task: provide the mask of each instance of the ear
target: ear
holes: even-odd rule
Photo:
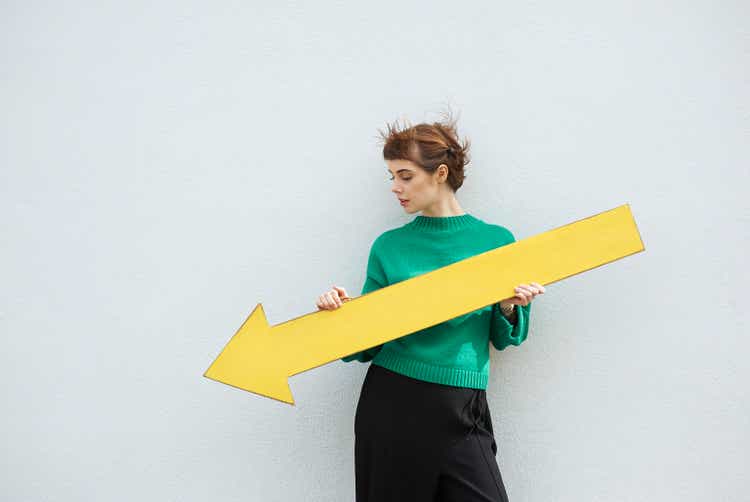
[[[449,170],[447,165],[445,164],[440,164],[437,169],[439,179],[440,178],[442,178],[442,182],[443,181],[447,180],[447,178]],[[445,177],[442,177],[443,172],[445,175]],[[440,168],[445,168],[443,169]]]

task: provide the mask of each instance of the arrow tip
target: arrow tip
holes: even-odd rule
[[[202,376],[241,389],[294,405],[294,401],[288,382],[288,377],[284,368],[279,366],[278,358],[274,357],[273,336],[260,302]]]

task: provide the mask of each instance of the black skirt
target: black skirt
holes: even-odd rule
[[[364,502],[489,501],[507,502],[507,495],[496,459],[497,449],[485,390],[444,385],[412,378],[371,363],[364,379],[355,416],[355,456],[356,502]]]

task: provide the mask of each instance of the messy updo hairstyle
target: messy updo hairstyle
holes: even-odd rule
[[[456,120],[448,112],[442,121],[412,125],[406,121],[403,127],[399,128],[398,121],[393,124],[387,124],[387,131],[378,130],[383,141],[383,156],[385,160],[410,160],[432,175],[441,164],[445,164],[448,169],[447,182],[455,193],[462,185],[465,177],[464,168],[471,161],[468,152],[470,145],[470,141],[467,137],[461,144],[457,131]]]

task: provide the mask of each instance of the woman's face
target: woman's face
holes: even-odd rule
[[[407,213],[411,214],[422,210],[436,203],[441,198],[441,186],[447,175],[447,166],[441,165],[434,173],[430,174],[412,161],[401,159],[396,160],[386,160],[392,183],[392,191],[397,197]]]

